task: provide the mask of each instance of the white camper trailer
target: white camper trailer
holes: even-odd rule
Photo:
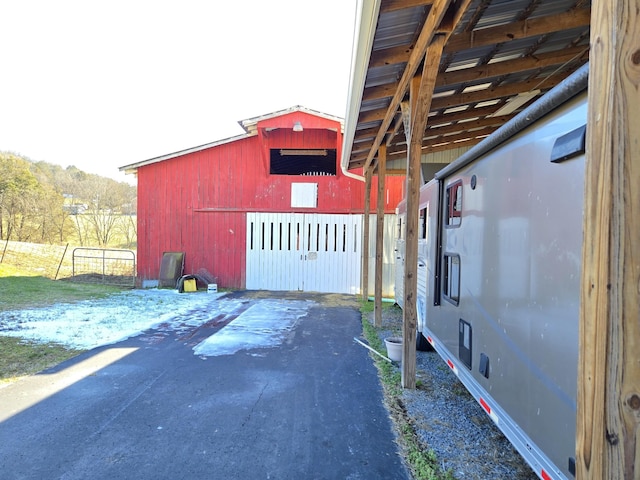
[[[436,178],[422,187],[420,194],[418,264],[418,349],[428,342],[437,351],[495,423],[542,479],[570,479],[575,477],[575,448],[579,310],[583,205],[588,66],[585,66],[474,148],[436,174]],[[405,200],[398,207],[397,268],[404,269],[404,226],[407,213]],[[395,298],[402,307],[403,298]]]

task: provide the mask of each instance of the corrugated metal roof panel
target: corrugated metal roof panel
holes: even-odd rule
[[[373,50],[376,51],[402,45],[408,45],[414,42],[416,37],[416,33],[424,22],[425,13],[429,10],[427,7],[414,7],[381,14],[379,19],[373,46]]]
[[[590,5],[589,0],[472,0],[456,25],[446,44],[433,92],[432,107],[427,124],[449,125],[447,137],[463,139],[473,136],[465,131],[473,124],[467,120],[478,122],[489,118],[511,98],[538,87],[543,90],[552,86],[573,70],[588,60]],[[351,145],[358,143],[360,148],[367,143],[358,138],[359,131],[371,143],[372,131],[378,128],[377,138],[385,138],[393,156],[401,155],[406,148],[406,139],[397,125],[398,105],[391,105],[392,98],[406,98],[408,94],[406,82],[402,84],[403,92],[397,92],[407,67],[413,65],[419,76],[422,66],[408,62],[411,55],[415,55],[418,37],[428,17],[429,6],[419,6],[402,9],[399,3],[381,0],[381,6],[377,19],[367,19],[370,26],[377,20],[363,91],[358,92],[357,112],[348,112],[347,122],[357,122],[351,129],[356,132],[352,138],[345,137],[342,162],[347,169],[352,161],[354,166],[361,166],[366,158],[372,159],[377,153],[378,145],[373,144],[369,153],[358,150],[356,155],[351,156]],[[446,27],[436,26],[433,34],[446,32]],[[424,138],[423,148],[431,149],[434,145]],[[446,148],[458,148],[452,141]],[[375,63],[370,61],[375,53]],[[564,29],[556,32],[559,25]]]

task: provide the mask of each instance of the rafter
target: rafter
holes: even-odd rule
[[[399,64],[407,62],[413,50],[413,45],[403,45],[380,50],[372,52],[369,64],[369,68],[373,68],[388,65]]]
[[[436,34],[443,31],[447,39],[439,64],[433,67],[438,70],[425,131],[422,136],[423,146],[431,151],[452,149],[471,142],[463,138],[475,130],[500,126],[511,117],[498,118],[494,115],[519,94],[539,89],[541,96],[589,58],[589,28],[591,19],[589,2],[576,2],[563,13],[530,18],[553,3],[549,0],[530,0],[515,11],[515,19],[507,24],[495,25],[501,20],[494,15],[491,0],[482,1],[438,0],[381,0],[379,22],[386,27],[379,32],[379,42],[374,42],[367,67],[369,75],[360,94],[360,111],[349,153],[349,168],[374,165],[379,146],[385,143],[389,155],[399,159],[407,150],[399,104],[408,100],[410,83],[419,77],[423,68],[424,54]],[[461,136],[459,140],[432,147],[432,135]],[[465,23],[461,26],[460,8],[467,9],[472,3],[474,11],[464,15]],[[395,22],[404,33],[398,36],[387,28]],[[400,45],[395,43],[398,38],[413,38]],[[410,17],[413,21],[421,16],[422,20],[408,25],[405,20]],[[380,79],[388,79],[389,83],[380,84]],[[400,16],[394,13],[406,9]],[[525,106],[520,106],[512,116]]]
[[[472,68],[464,69],[442,74],[437,78],[437,86],[450,85],[466,82],[471,82],[488,79],[494,77],[564,64],[571,61],[580,59],[588,56],[589,46],[581,46],[562,50],[505,61],[490,64]]]
[[[430,117],[428,124],[428,128],[438,128],[439,125],[452,122],[458,122],[464,120],[470,120],[479,118],[483,118],[487,116],[494,115],[500,107],[500,105],[493,105],[475,108],[471,104],[467,109],[453,113],[449,113],[435,114]],[[437,111],[432,106],[432,112]]]
[[[380,10],[381,13],[387,13],[408,8],[431,5],[433,2],[433,0],[385,0],[381,3]]]
[[[361,112],[358,118],[358,123],[369,123],[383,120],[387,113],[388,108],[380,108],[378,109]]]
[[[501,126],[515,115],[506,115],[508,116],[492,117],[488,117],[468,122],[458,123],[443,127],[433,128],[427,128],[424,134],[424,138],[454,134],[465,131],[469,131],[487,127]]]
[[[589,27],[591,16],[590,9],[578,9],[562,14],[557,14],[508,24],[496,27],[488,28],[478,31],[466,32],[452,36],[445,48],[445,53],[455,52],[463,50],[496,44],[549,33],[581,27]]]
[[[431,8],[428,16],[419,35],[414,48],[387,111],[374,142],[374,146],[367,157],[366,168],[376,154],[376,149],[382,142],[391,123],[408,88],[410,82],[414,76],[424,57],[427,48],[434,36],[436,31],[440,26],[450,5],[450,0],[435,0]],[[462,0],[454,13],[452,23],[455,26],[468,7],[471,0]]]
[[[495,77],[563,64],[588,57],[588,46],[579,46],[555,52],[550,52],[543,54],[489,64],[476,67],[458,70],[452,72],[440,74],[435,86],[453,85],[467,82],[479,81]],[[389,83],[365,89],[363,96],[363,101],[378,100],[384,98],[392,97],[395,92],[396,83]]]
[[[513,96],[523,92],[529,92],[536,89],[547,90],[556,85],[570,74],[568,73],[560,73],[548,79],[534,79],[523,82],[514,83],[469,93],[463,93],[440,97],[433,100],[432,105],[432,109],[450,108],[456,106],[493,100],[505,97]]]

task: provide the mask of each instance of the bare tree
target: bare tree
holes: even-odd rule
[[[137,240],[137,225],[136,216],[131,214],[123,214],[118,217],[116,225],[116,230],[119,236],[125,240],[125,248],[134,248],[136,244]]]
[[[88,205],[88,210],[84,215],[86,219],[91,226],[93,237],[99,246],[108,246],[113,235],[116,222],[121,210],[121,200],[117,189],[113,187],[112,181],[92,175],[89,181],[84,185],[90,189],[87,193]]]

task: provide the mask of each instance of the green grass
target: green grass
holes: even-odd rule
[[[45,306],[58,303],[71,303],[92,298],[101,298],[122,290],[115,287],[99,285],[76,284],[66,281],[56,281],[38,276],[31,276],[10,266],[0,264],[0,312]],[[45,344],[30,342],[17,338],[0,336],[0,384],[12,381],[20,377],[33,374],[57,364],[76,355],[81,352],[53,343]]]
[[[78,350],[68,349],[63,346],[53,343],[41,344],[25,341],[19,338],[5,337],[0,336],[0,384],[14,381],[21,377],[37,373],[45,369],[56,365],[63,361],[76,355],[82,352]]]
[[[399,433],[400,444],[405,454],[405,458],[413,474],[415,480],[453,480],[454,478],[450,471],[443,472],[433,451],[423,446],[411,422],[402,406],[401,396],[402,392],[401,379],[401,372],[396,366],[377,356],[372,356],[378,369],[386,401],[391,411]],[[372,325],[368,319],[368,314],[373,311],[373,302],[362,301],[361,306],[363,334],[370,346],[381,354],[386,355],[386,349],[378,333],[378,329]]]
[[[91,298],[101,298],[121,290],[120,288],[109,286],[72,283],[68,281],[54,280],[39,276],[31,276],[27,273],[19,272],[14,268],[0,264],[0,311],[20,309],[50,305],[56,303],[70,303]]]

